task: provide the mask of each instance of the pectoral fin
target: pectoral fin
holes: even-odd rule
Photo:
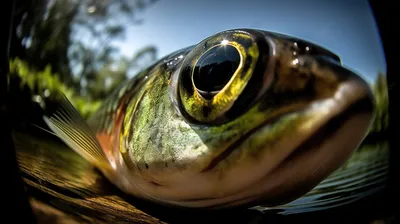
[[[110,164],[106,156],[94,134],[86,122],[79,113],[69,101],[65,96],[64,96],[56,110],[48,115],[43,116],[44,120],[51,130],[63,141],[76,152],[94,165],[103,169],[111,167]]]

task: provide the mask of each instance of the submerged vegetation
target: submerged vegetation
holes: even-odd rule
[[[59,74],[55,73],[52,73],[50,65],[46,66],[44,70],[37,70],[29,66],[27,62],[23,61],[16,57],[15,59],[10,61],[9,86],[15,86],[21,89],[29,88],[32,97],[32,101],[43,104],[45,99],[56,99],[64,94],[78,110],[85,119],[98,109],[101,104],[102,100],[99,99],[93,100],[87,97],[83,97],[76,93],[73,88],[69,87],[60,81]],[[19,84],[13,85],[13,81]]]
[[[389,119],[388,106],[389,108],[388,90],[386,77],[383,73],[379,73],[373,86],[373,92],[375,96],[376,102],[376,116],[375,121],[372,126],[371,128],[371,132],[384,132],[388,127],[389,123]]]
[[[384,144],[387,140],[387,134],[389,123],[389,105],[387,81],[386,76],[382,73],[378,73],[378,74],[371,88],[375,97],[376,102],[375,119],[371,126],[368,134],[363,142],[363,145],[367,145],[372,144],[372,145],[379,144]]]

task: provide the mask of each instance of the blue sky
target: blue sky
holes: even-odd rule
[[[300,1],[286,0],[233,0],[229,1],[205,0],[187,1],[181,0],[160,0],[136,16],[144,21],[143,25],[128,27],[125,40],[116,42],[124,55],[131,56],[142,47],[149,45],[155,45],[158,49],[159,58],[179,49],[199,42],[203,39],[213,34],[227,29],[238,28],[257,28],[287,34],[320,44],[334,52],[340,56],[344,65],[371,81],[373,80],[378,72],[386,72],[386,66],[381,43],[373,15],[366,0],[304,0]]]

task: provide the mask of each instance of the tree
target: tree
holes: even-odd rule
[[[92,96],[90,86],[95,86],[98,73],[108,66],[114,66],[132,60],[119,57],[118,50],[111,45],[111,41],[124,36],[125,28],[124,24],[139,24],[143,22],[135,17],[136,13],[154,3],[154,0],[47,0],[31,0],[18,3],[15,18],[15,36],[11,44],[11,58],[18,57],[41,71],[49,65],[53,72],[57,73],[61,81],[83,95],[90,99],[99,97],[101,95]],[[118,76],[117,80],[121,80],[122,76]]]
[[[11,44],[11,57],[18,57],[29,62],[30,64],[34,65],[39,69],[44,69],[48,64],[60,74],[61,80],[68,83],[72,83],[72,77],[70,76],[69,61],[67,55],[67,51],[70,44],[70,40],[69,35],[71,31],[70,27],[70,23],[78,12],[78,6],[70,4],[70,1],[56,1],[32,0],[30,1],[23,1],[18,4],[15,17],[15,35]]]

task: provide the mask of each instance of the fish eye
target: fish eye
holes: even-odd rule
[[[241,59],[240,55],[236,48],[228,45],[218,45],[205,52],[200,58],[196,64],[194,68],[192,77],[194,86],[197,90],[204,98],[208,99],[217,93],[222,90],[232,77],[239,66]]]
[[[271,82],[270,65],[271,45],[262,33],[239,30],[228,30],[214,35],[202,41],[193,48],[186,56],[182,63],[176,78],[176,92],[175,96],[177,98],[179,112],[186,118],[191,121],[210,125],[223,123],[241,114],[249,108],[260,95],[260,93],[265,92]]]

